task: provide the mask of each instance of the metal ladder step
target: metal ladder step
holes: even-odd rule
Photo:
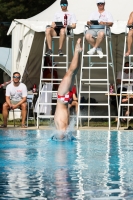
[[[80,91],[81,94],[95,94],[97,92],[99,94],[105,94],[109,91]]]
[[[66,54],[62,55],[55,54],[51,54],[50,57],[67,57],[67,55]],[[43,56],[46,57],[48,56],[44,54]]]
[[[91,79],[91,81],[101,82],[100,81],[102,82],[103,81],[108,81],[108,79]],[[89,79],[81,79],[81,81],[89,81]]]
[[[87,66],[81,68],[84,70],[85,69],[92,69],[90,70],[95,69],[99,69],[97,70],[102,69],[106,69],[106,65],[105,67],[98,66],[100,67],[89,66],[85,67]]]
[[[72,45],[74,44],[74,34],[72,38],[72,36],[68,37],[66,35],[66,50],[64,55],[61,55],[54,53],[54,41],[55,39],[59,39],[59,37],[54,37],[52,40],[52,49],[53,53],[50,57],[49,55],[50,60],[51,58],[52,66],[45,66],[44,63],[45,59],[49,56],[45,55],[46,47],[46,37],[45,37],[43,49],[42,60],[41,69],[40,78],[39,91],[38,104],[37,121],[37,127],[39,127],[39,118],[54,118],[54,115],[46,115],[45,113],[42,115],[40,115],[40,106],[51,106],[51,109],[53,105],[56,106],[56,103],[54,102],[57,98],[57,91],[53,91],[53,89],[45,91],[42,91],[42,88],[44,84],[48,84],[50,83],[52,85],[59,85],[62,80],[62,77],[56,78],[43,78],[43,71],[44,69],[48,69],[50,68],[52,72],[51,74],[52,76],[53,72],[52,70],[56,69],[57,70],[63,70],[67,71],[69,63],[70,63],[69,61],[68,50],[69,38],[71,38]],[[48,94],[52,94],[51,100],[48,102],[40,102],[41,96],[42,95],[50,95]],[[56,63],[54,59],[54,58],[58,58],[58,62]],[[72,53],[74,48],[72,47]],[[52,95],[55,93],[56,93],[56,95]],[[56,66],[57,65],[59,66]]]
[[[48,118],[54,118],[54,115],[38,115],[38,118],[45,118],[43,119]]]
[[[99,83],[101,82],[95,83],[85,83],[87,82],[81,84],[88,85],[98,85],[98,84],[102,86],[103,85],[110,85],[110,83],[105,83],[107,82],[103,83]]]
[[[121,80],[121,88],[122,88],[126,86],[127,87],[127,91],[122,91],[120,94],[119,106],[118,111],[118,118],[117,129],[119,129],[121,125],[120,120],[122,118],[126,118],[126,119],[130,118],[133,119],[133,116],[121,116],[121,109],[126,106],[127,107],[127,111],[129,111],[129,107],[132,106],[133,106],[133,104],[129,102],[130,98],[130,95],[132,95],[132,91],[133,90],[132,86],[133,86],[132,80],[133,82],[133,80],[130,76],[127,80],[127,78],[124,78],[124,70],[127,69],[127,66],[125,66],[125,62],[126,60],[127,63],[127,59],[125,60],[125,57],[127,42],[127,37],[128,27],[126,27],[125,36],[124,48],[123,59],[122,69]],[[129,55],[128,58],[129,65],[128,69],[130,70],[133,69],[133,61],[130,59],[133,58],[133,54],[131,55]],[[124,93],[128,98],[129,95],[129,100],[126,102],[128,103],[124,102],[122,104],[122,97],[124,97]],[[127,119],[127,126],[129,126],[129,122]],[[129,70],[129,74],[129,76],[131,72]],[[125,81],[127,82],[125,85]],[[132,89],[131,91],[131,87]]]
[[[66,67],[59,67],[51,66],[50,68],[52,69],[66,69]],[[49,66],[48,68],[47,66],[45,67],[45,66],[41,68],[43,69],[49,69]]]
[[[63,79],[51,79],[49,78],[45,79],[47,78],[42,78],[41,81],[61,81]],[[58,84],[59,84],[59,83],[58,82]]]
[[[82,95],[83,96],[84,95],[87,99],[94,98],[93,95],[99,94],[100,95],[105,95],[106,93],[109,94],[109,85],[110,87],[109,78],[109,66],[111,66],[113,72],[113,76],[115,87],[116,90],[116,85],[114,68],[112,52],[111,39],[111,35],[110,33],[110,37],[106,36],[105,35],[106,47],[106,52],[107,53],[103,54],[103,58],[106,59],[106,63],[99,59],[98,63],[94,60],[97,58],[99,58],[99,55],[87,55],[89,54],[85,53],[86,43],[85,35],[84,34],[83,43],[83,51],[81,61],[80,81],[79,86],[79,96],[78,100],[80,101]],[[106,103],[101,101],[102,102],[96,103],[79,103],[78,116],[77,123],[78,125],[79,118],[88,118],[88,127],[89,125],[89,119],[92,118],[107,118],[108,120],[109,128],[110,130],[110,95],[107,95],[107,99],[108,98]],[[97,116],[93,116],[90,114],[90,110],[91,106],[96,106],[94,107],[102,106],[106,106],[108,111],[108,115]],[[87,106],[88,110],[88,116],[83,116],[81,115],[80,106]],[[104,69],[105,77],[104,75],[101,79],[100,76],[100,72],[101,74]],[[109,52],[110,50],[110,55],[111,61],[109,61]],[[97,79],[97,73],[99,69],[99,76]],[[87,59],[88,57],[88,65],[86,65]],[[98,89],[94,89],[96,88],[97,85],[98,87]],[[91,76],[91,73],[93,73],[93,76]],[[106,89],[104,88],[103,87],[103,86],[107,88]],[[88,78],[85,77],[88,76]],[[93,58],[93,62],[92,60]],[[96,75],[96,79],[95,77]]]
[[[83,57],[99,57],[99,55],[90,55],[87,54],[83,55]],[[107,55],[102,55],[103,57],[107,57]]]
[[[105,103],[79,103],[79,105],[84,106],[88,105],[93,106],[107,106],[109,104]]]
[[[79,116],[79,118],[93,118],[93,119],[97,118],[102,119],[100,118],[105,118],[110,119],[110,116],[102,116],[104,115],[100,116],[96,116],[98,117],[90,115],[88,116]]]

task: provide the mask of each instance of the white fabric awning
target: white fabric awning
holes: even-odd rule
[[[0,68],[4,71],[10,76],[11,76],[11,59],[12,53],[10,48],[8,48],[0,47]]]
[[[112,33],[117,34],[119,34],[125,32],[125,28],[129,17],[129,15],[132,11],[132,0],[119,0],[115,1],[109,0],[105,0],[105,9],[111,13],[114,19],[114,24],[112,28],[111,29]],[[12,34],[11,33],[14,28],[18,23],[22,24],[36,32],[44,32],[46,28],[46,25],[51,24],[52,20],[53,20],[53,16],[55,12],[60,10],[60,0],[56,0],[55,3],[42,12],[28,19],[15,19],[12,23],[9,29],[8,34]],[[84,26],[86,23],[90,14],[97,9],[96,1],[94,0],[75,0],[77,1],[72,0],[68,0],[69,5],[68,6],[68,10],[73,12],[76,16],[77,20],[77,26],[75,30],[74,31],[75,34],[79,34],[83,32],[84,28]]]
[[[9,29],[8,34],[10,34],[12,30],[16,25],[17,24],[19,23],[25,25],[25,27],[26,27],[30,29],[35,31],[36,32],[45,32],[46,28],[47,25],[51,24],[51,21],[35,21],[19,20],[15,20],[16,23],[13,22],[13,23],[11,26],[13,27]],[[126,28],[127,22],[128,21],[114,21],[114,25],[111,28],[111,32],[115,34],[117,34],[124,33]],[[78,34],[83,33],[84,29],[85,24],[86,26],[86,21],[77,21],[77,25],[75,30],[74,28],[74,34]]]

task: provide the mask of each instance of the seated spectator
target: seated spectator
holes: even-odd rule
[[[129,65],[129,62],[125,62],[125,63],[124,67],[128,67],[125,69],[124,68],[123,79],[133,79],[133,73],[131,69],[130,73],[130,78],[129,75],[129,67],[128,69]],[[121,90],[121,80],[122,76],[121,78],[122,74],[122,71],[119,71],[117,75],[117,93],[120,94]],[[129,82],[127,81],[123,81],[123,85],[122,91],[127,91],[127,85],[124,85],[125,84]]]
[[[124,88],[121,88],[121,81],[122,73],[120,70],[117,75],[117,94],[120,94],[121,93],[121,89],[122,91],[127,91],[127,87],[129,86],[125,85],[124,84],[126,84],[128,83],[128,81],[123,81],[123,87]],[[130,78],[129,75],[129,67],[128,69],[129,65],[129,62],[125,62],[125,63],[124,67],[128,67],[125,69],[124,68],[123,79],[133,79],[133,73],[131,69],[130,71]]]
[[[59,48],[58,53],[59,55],[63,55],[62,49],[66,33],[66,25],[68,28],[68,32],[71,29],[75,29],[76,27],[76,19],[75,15],[71,12],[68,11],[67,6],[68,8],[68,4],[67,0],[61,0],[60,2],[61,10],[60,12],[56,12],[54,16],[54,18],[51,26],[48,26],[45,33],[46,34],[46,38],[48,47],[48,51],[45,53],[47,56],[51,56],[49,55],[53,54],[52,49],[52,37],[56,36],[60,36],[59,43]],[[63,23],[63,27],[56,27],[55,21],[56,22],[61,22]],[[67,17],[67,22],[68,23],[64,24],[64,18],[65,14]]]
[[[19,108],[21,109],[22,121],[22,128],[26,128],[25,123],[26,116],[27,112],[27,102],[26,104],[27,98],[27,89],[26,85],[20,82],[20,79],[21,77],[19,72],[14,72],[13,75],[13,80],[6,88],[6,101],[3,105],[3,111],[2,109],[3,119],[3,123],[0,127],[2,128],[6,128],[7,126],[8,111],[11,109],[13,110],[17,108]]]
[[[126,91],[125,92],[127,91],[127,87],[129,86],[126,85],[124,85],[128,83],[128,81],[123,81],[123,88],[121,88],[121,81],[122,75],[122,71],[119,71],[117,75],[117,94],[120,94],[122,90],[122,92]],[[133,79],[133,74],[131,70],[130,72],[130,78],[129,75],[129,67],[128,69],[129,65],[129,62],[125,62],[125,63],[124,67],[128,67],[125,69],[124,68],[123,79]],[[118,115],[116,100],[116,97],[113,97],[112,96],[111,102],[112,100],[111,104],[115,106],[114,107],[116,108],[116,115]],[[118,106],[119,104],[120,96],[117,97],[118,98]],[[122,97],[123,102],[122,100],[123,103],[124,101],[123,99],[126,97]],[[119,114],[122,115],[122,114],[123,113]]]
[[[99,24],[99,25],[103,25],[112,26],[113,24],[113,18],[110,12],[106,11],[105,8],[105,0],[96,0],[98,10],[90,14],[89,18],[87,22],[87,25],[93,25],[92,20],[97,20]],[[87,54],[92,55],[96,52],[99,56],[101,59],[103,56],[102,48],[100,48],[100,45],[105,35],[105,30],[103,29],[89,29],[86,33],[86,39],[88,42],[93,48],[90,49],[87,53]],[[98,38],[95,40],[94,36]]]
[[[122,102],[124,103],[128,102],[127,103],[129,102],[129,104],[133,104],[133,94],[132,96],[128,96],[128,94],[123,100],[122,98]],[[133,110],[133,106],[129,106],[129,110],[127,105],[127,109],[125,113],[125,116],[130,116],[130,115]],[[124,122],[126,122],[126,119],[124,118],[121,120]]]
[[[76,93],[76,87],[72,87],[71,91],[68,93],[71,93],[70,97],[71,95],[71,100],[69,102],[69,106],[68,104],[69,111],[71,107],[75,107],[75,111],[77,115],[78,109],[78,99]]]
[[[128,33],[127,40],[127,42],[128,48],[126,53],[125,56],[129,56],[131,52],[131,47],[133,39],[133,30],[131,27]],[[132,25],[133,27],[133,12],[131,12],[129,16],[128,23],[127,24],[128,26]]]

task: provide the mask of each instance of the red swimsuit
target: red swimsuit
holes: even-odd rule
[[[58,95],[57,100],[59,99],[60,100],[64,103],[69,103],[69,100],[70,102],[73,96],[73,93],[70,91],[65,95],[64,96]]]
[[[60,100],[64,103],[67,103],[72,102],[73,98],[73,94],[76,94],[76,88],[74,85],[71,90],[72,91],[70,91],[65,95],[64,96],[58,95],[57,100],[59,99]]]

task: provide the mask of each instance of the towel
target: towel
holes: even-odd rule
[[[50,115],[51,113],[51,105],[46,105],[48,104],[43,105],[43,104],[39,106],[39,103],[37,102],[44,103],[50,103],[52,102],[52,90],[53,84],[51,83],[45,83],[43,86],[41,91],[45,91],[46,92],[42,92],[40,95],[40,100],[38,97],[35,107],[34,112],[39,113],[37,112],[42,113],[44,113],[46,115]],[[47,91],[51,91],[51,92],[47,92]]]

